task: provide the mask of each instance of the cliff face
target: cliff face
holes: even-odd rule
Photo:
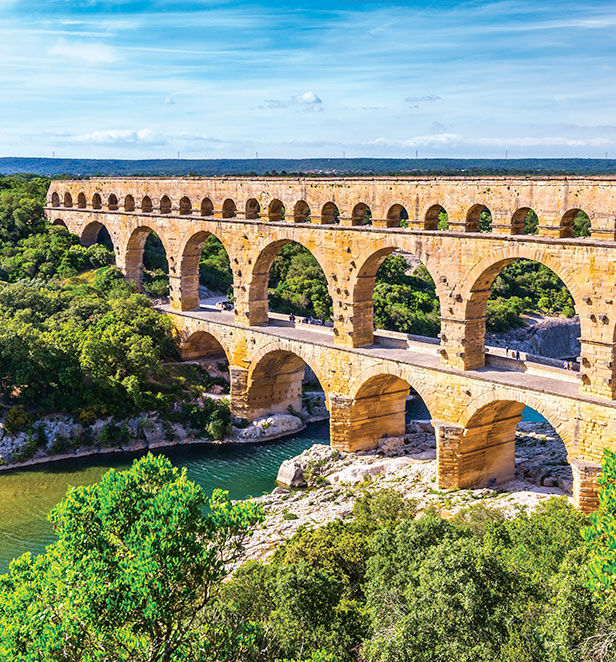
[[[580,325],[578,316],[570,319],[556,318],[530,318],[528,326],[513,330],[505,334],[488,334],[487,343],[499,346],[508,344],[510,348],[524,352],[557,359],[569,359],[579,356],[580,352],[579,338],[580,334]]]

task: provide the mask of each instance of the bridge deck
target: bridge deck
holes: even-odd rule
[[[569,370],[535,364],[529,361],[505,358],[502,348],[490,348],[488,366],[475,370],[461,371],[442,365],[438,354],[439,346],[427,338],[424,343],[414,338],[407,348],[385,346],[378,344],[362,348],[350,348],[334,345],[333,331],[331,327],[324,327],[297,322],[292,325],[285,316],[270,314],[270,321],[267,325],[248,327],[251,332],[288,340],[328,347],[351,354],[365,355],[451,374],[462,374],[467,378],[554,395],[597,403],[603,406],[616,407],[616,403],[581,396],[579,392],[580,375]],[[196,319],[213,324],[246,329],[246,327],[236,323],[233,312],[216,310],[213,306],[204,305],[198,310],[178,312],[167,305],[161,305],[158,309],[172,314]]]

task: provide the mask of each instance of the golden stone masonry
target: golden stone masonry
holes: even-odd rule
[[[141,283],[143,247],[149,232],[156,231],[165,248],[169,264],[171,314],[187,358],[219,353],[230,360],[232,410],[248,419],[301,406],[301,384],[306,364],[314,371],[327,395],[333,446],[347,451],[375,447],[380,436],[403,434],[405,401],[411,386],[426,401],[437,435],[438,482],[441,488],[482,486],[511,479],[514,469],[515,430],[525,404],[537,410],[552,424],[565,443],[574,477],[575,504],[585,512],[596,507],[596,481],[604,447],[616,449],[616,178],[260,178],[108,179],[51,182],[46,212],[51,223],[64,225],[87,245],[94,243],[104,225],[112,238],[118,267],[131,279]],[[491,284],[504,267],[520,257],[535,260],[551,268],[570,289],[581,324],[581,373],[489,355],[485,352],[485,310]],[[373,290],[378,267],[395,249],[410,252],[422,261],[434,279],[441,306],[441,342],[373,330]],[[281,248],[292,240],[308,248],[323,268],[333,302],[334,328],[293,325],[268,312],[267,290],[270,266]],[[213,233],[228,251],[233,272],[235,307],[234,313],[199,310],[198,264],[203,242]],[[584,210],[591,220],[591,238],[572,238],[573,218]],[[531,208],[540,219],[537,235],[524,235],[524,217]],[[487,207],[493,218],[491,233],[479,233],[479,214]],[[449,230],[437,230],[439,211],[448,212]]]

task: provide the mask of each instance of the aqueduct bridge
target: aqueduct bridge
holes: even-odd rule
[[[431,414],[437,437],[438,482],[441,488],[481,486],[513,477],[515,430],[525,404],[539,411],[554,427],[565,443],[574,478],[575,505],[587,511],[596,505],[596,482],[604,447],[616,448],[616,178],[253,178],[129,179],[51,182],[46,211],[49,221],[64,225],[87,245],[95,242],[103,225],[114,243],[117,264],[129,278],[141,283],[143,249],[148,234],[155,230],[164,245],[169,263],[171,314],[187,357],[225,352],[230,364],[232,409],[251,420],[263,414],[301,407],[301,383],[306,363],[314,371],[326,393],[333,446],[348,451],[376,446],[379,436],[403,434],[405,401],[411,387],[421,395]],[[570,289],[581,324],[580,373],[487,355],[485,349],[485,309],[492,282],[505,266],[519,258],[533,259],[551,268]],[[373,330],[373,290],[378,267],[395,249],[410,252],[422,261],[434,280],[441,307],[441,343]],[[281,248],[292,240],[308,248],[322,267],[333,302],[333,328],[297,327],[268,312],[268,280],[271,264]],[[213,233],[224,244],[231,261],[236,310],[224,312],[199,308],[198,265],[203,242]],[[583,210],[591,220],[591,237],[573,238],[573,218]],[[540,220],[537,234],[525,234],[524,219],[531,208]],[[491,232],[479,232],[479,215],[486,207],[492,214]],[[438,215],[443,208],[449,215],[449,230],[438,230]]]

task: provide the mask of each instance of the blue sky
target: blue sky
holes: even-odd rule
[[[0,0],[0,155],[137,158],[182,156],[188,158],[251,157],[371,156],[422,157],[500,157],[553,156],[616,157],[616,4],[517,0],[490,2],[309,2],[133,1]]]

